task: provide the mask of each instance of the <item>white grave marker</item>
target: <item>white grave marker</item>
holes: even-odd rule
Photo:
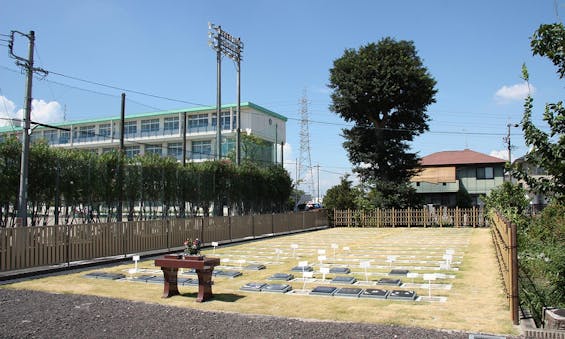
[[[442,258],[447,262],[445,262],[448,270],[449,268],[450,270],[452,260],[453,258],[452,254],[444,254]]]
[[[388,255],[390,256],[387,256],[386,262],[390,263],[389,264],[389,267],[391,267],[393,262],[397,260],[396,259],[397,257],[392,255]]]
[[[132,256],[132,258],[135,264],[134,264],[135,266],[133,272],[134,273],[136,273],[138,270],[138,261],[140,260],[140,256],[139,255],[136,255]],[[130,273],[132,273],[131,270]]]
[[[319,257],[318,255],[318,260],[320,263],[321,266],[323,263],[323,261],[327,260],[327,257],[324,255],[320,255]]]
[[[279,261],[279,257],[282,252],[282,250],[277,248],[276,250],[275,248],[275,252],[277,256],[277,261]]]
[[[324,249],[319,249],[318,251],[318,255],[324,255],[326,254],[326,250]]]
[[[330,269],[329,267],[322,267],[321,266],[320,271],[322,274],[323,280],[325,280],[325,275],[329,273]]]
[[[211,242],[211,244],[213,247],[213,253],[215,253],[216,247],[220,246],[219,245],[219,243],[217,242]]]
[[[370,261],[361,261],[360,264],[360,268],[364,268],[364,270],[367,283],[368,281],[368,274],[367,270],[370,266]]]
[[[301,290],[305,290],[306,279],[309,278],[309,279],[313,278],[313,272],[311,271],[303,271],[303,289]]]
[[[296,255],[295,256],[296,252],[297,247],[298,249],[298,244],[291,244],[291,248],[293,251],[293,257],[297,256]]]
[[[332,242],[331,247],[333,250],[334,260],[336,256],[336,251],[339,247],[339,245],[334,243],[333,244]]]
[[[435,281],[436,279],[436,275],[434,274],[423,274],[423,279],[428,281],[429,294],[429,298],[431,298],[431,281]]]
[[[343,250],[344,252],[348,252],[349,255],[351,252],[350,247],[346,246],[342,248],[344,249]]]

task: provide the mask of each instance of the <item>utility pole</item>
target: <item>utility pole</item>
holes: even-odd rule
[[[208,35],[209,39],[208,43],[217,53],[217,127],[217,137],[216,144],[218,155],[218,160],[221,159],[221,78],[221,58],[222,54],[226,55],[236,63],[237,79],[237,101],[236,142],[236,164],[239,165],[241,160],[241,125],[240,84],[241,64],[243,47],[243,43],[240,38],[236,38],[212,23],[208,23],[209,32]]]
[[[507,145],[508,157],[508,161],[511,165],[512,162],[511,157],[511,147],[512,149],[511,140],[511,127],[517,127],[520,125],[518,124],[512,124],[508,123],[507,126],[507,136],[503,138],[503,140]]]
[[[124,173],[123,162],[125,151],[124,139],[125,125],[125,106],[126,94],[122,92],[121,97],[120,122],[120,143],[118,155],[118,184],[119,194],[116,215],[116,222],[122,222],[123,198],[123,181]]]
[[[320,178],[319,174],[320,172],[320,167],[319,163],[315,166],[317,169],[317,200],[316,202],[320,203]]]
[[[31,131],[30,128],[31,113],[32,95],[32,81],[34,72],[40,72],[47,76],[48,72],[40,68],[34,68],[34,49],[35,35],[34,31],[30,31],[28,35],[17,31],[11,31],[9,45],[9,52],[11,57],[15,59],[18,66],[25,68],[27,77],[26,84],[24,115],[22,123],[22,144],[21,165],[18,204],[18,217],[17,224],[23,226],[27,226],[27,202],[28,180],[29,158],[30,136]],[[15,55],[13,50],[14,44],[14,39],[16,34],[24,37],[29,40],[28,49],[28,59]]]

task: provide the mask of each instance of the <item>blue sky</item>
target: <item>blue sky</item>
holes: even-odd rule
[[[342,146],[341,130],[349,126],[329,109],[330,93],[327,84],[332,63],[348,48],[356,48],[389,36],[399,40],[413,40],[423,62],[437,82],[437,103],[429,107],[430,131],[416,139],[412,146],[422,156],[439,151],[469,148],[487,154],[506,156],[504,138],[508,123],[519,123],[523,110],[524,82],[520,79],[522,63],[528,65],[534,96],[534,119],[540,126],[544,103],[560,101],[563,87],[549,61],[530,55],[529,38],[540,24],[556,22],[565,15],[565,0],[386,1],[356,0],[346,1],[298,0],[276,1],[259,0],[237,1],[124,1],[94,0],[4,1],[0,5],[0,34],[9,34],[12,29],[27,33],[34,29],[36,36],[36,66],[53,72],[43,80],[35,79],[33,91],[35,120],[50,122],[119,115],[121,90],[81,82],[58,74],[173,99],[168,100],[127,92],[127,114],[216,104],[216,54],[207,44],[208,22],[213,22],[245,43],[242,66],[242,101],[251,101],[288,117],[285,162],[294,179],[295,160],[299,157],[300,100],[305,90],[309,101],[311,165],[320,165],[320,190],[322,194],[346,173],[351,173],[351,165]],[[9,56],[5,41],[0,41],[0,117],[16,117],[24,102],[25,77]],[[223,58],[222,102],[235,103],[235,68],[231,59]],[[527,152],[520,128],[512,128],[513,159]],[[27,41],[18,39],[15,48],[19,55],[26,56]],[[314,169],[314,186],[316,191],[318,182]]]

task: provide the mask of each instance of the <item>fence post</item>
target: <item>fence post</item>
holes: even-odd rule
[[[396,225],[396,221],[397,213],[394,207],[392,208],[391,217],[392,227],[395,227]]]
[[[510,303],[511,315],[514,325],[519,325],[519,315],[518,284],[518,269],[517,246],[517,228],[515,224],[509,223],[509,238],[510,242],[509,247],[509,264],[511,287],[510,293],[511,293],[510,299]]]

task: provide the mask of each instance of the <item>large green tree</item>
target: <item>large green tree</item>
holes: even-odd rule
[[[330,71],[330,87],[333,91],[330,109],[349,122],[355,123],[352,128],[343,130],[345,139],[344,146],[348,152],[350,161],[356,166],[355,170],[365,182],[372,184],[376,194],[387,194],[396,187],[406,188],[409,180],[418,170],[418,155],[410,150],[410,143],[413,138],[429,129],[428,124],[429,117],[426,112],[428,106],[435,102],[436,82],[423,64],[412,41],[397,41],[391,38],[385,38],[376,43],[370,43],[357,49],[347,49],[342,56],[334,61],[333,67]],[[392,207],[411,204],[408,193],[405,199],[379,200],[383,205],[378,207]]]
[[[514,176],[525,181],[534,191],[545,194],[562,204],[565,203],[565,109],[562,101],[546,104],[543,119],[549,125],[550,131],[545,132],[534,125],[531,119],[533,106],[533,97],[529,94],[524,105],[524,115],[521,123],[525,138],[526,144],[530,146],[531,150],[525,157],[525,162],[545,169],[550,177],[536,177],[527,172],[526,168],[521,168],[517,165],[513,170]],[[543,25],[535,32],[531,40],[531,46],[534,55],[544,56],[550,59],[556,67],[561,80],[565,75],[565,27],[560,23]],[[524,80],[529,81],[529,76],[526,68],[524,65],[522,71]]]

